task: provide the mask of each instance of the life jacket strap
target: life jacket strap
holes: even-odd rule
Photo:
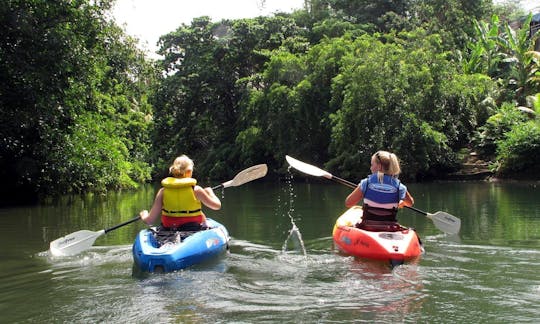
[[[162,211],[168,214],[189,214],[199,212],[203,209],[198,208],[200,209],[193,210],[189,210],[173,211],[168,210],[164,209],[162,209]]]

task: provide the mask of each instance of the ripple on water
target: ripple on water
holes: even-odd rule
[[[246,258],[236,255],[229,258],[229,275],[222,278],[223,289],[216,291],[216,299],[206,307],[228,313],[227,317],[241,320],[259,318],[272,314],[272,318],[288,320],[292,318],[306,320],[318,318],[322,312],[332,319],[335,309],[354,312],[365,308],[367,313],[377,308],[388,309],[401,308],[400,303],[409,304],[403,300],[414,301],[419,294],[417,287],[417,278],[408,281],[402,279],[410,276],[414,268],[403,267],[400,277],[394,275],[388,266],[380,263],[365,265],[361,262],[332,253],[304,256],[279,253],[272,253],[260,258]],[[390,288],[392,293],[387,292]]]
[[[194,267],[184,271],[162,274],[149,274],[141,278],[131,276],[132,258],[130,246],[93,248],[77,257],[54,258],[41,254],[40,258],[48,263],[48,268],[38,270],[53,280],[45,281],[54,292],[54,305],[50,307],[52,314],[60,314],[62,319],[71,318],[75,322],[188,322],[217,323],[226,318],[228,322],[282,321],[315,322],[322,320],[344,322],[354,318],[361,318],[367,321],[401,321],[423,305],[424,296],[421,287],[421,271],[414,265],[405,265],[392,269],[383,263],[361,261],[339,255],[333,251],[330,238],[305,241],[309,254],[283,252],[280,246],[272,246],[239,240],[231,241],[231,253],[215,265]],[[35,315],[32,319],[39,320],[39,315]]]

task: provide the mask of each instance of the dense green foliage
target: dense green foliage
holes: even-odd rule
[[[449,54],[442,51],[437,35],[426,35],[422,29],[402,34],[395,38],[386,37],[385,44],[370,37],[363,37],[355,41],[354,55],[349,55],[339,81],[344,85],[337,94],[343,98],[341,107],[334,116],[333,142],[331,146],[335,159],[330,162],[343,174],[352,173],[351,176],[361,176],[358,163],[368,164],[371,154],[381,148],[390,148],[397,153],[406,166],[406,174],[419,176],[451,168],[457,159],[452,152],[469,143],[471,133],[486,116],[485,109],[478,103],[489,94],[491,84],[488,78],[477,75],[462,75],[447,58]]]
[[[487,123],[481,128],[479,133],[480,143],[479,147],[482,149],[485,156],[494,156],[494,165],[500,176],[508,176],[529,179],[536,179],[540,178],[540,118],[531,118],[525,115],[519,110],[509,104],[505,104],[497,113],[490,117]],[[540,116],[540,93],[534,99],[535,116]]]
[[[196,18],[190,26],[182,26],[174,32],[162,37],[162,53],[165,57],[162,63],[167,76],[161,83],[155,94],[154,103],[155,112],[154,161],[160,171],[166,168],[177,154],[185,153],[196,159],[197,167],[202,166],[202,174],[215,179],[222,179],[243,167],[264,157],[255,157],[253,152],[247,152],[243,160],[239,160],[241,153],[240,147],[236,145],[234,140],[242,126],[242,118],[247,107],[241,103],[244,98],[245,83],[262,86],[256,76],[256,72],[261,70],[270,55],[270,51],[291,43],[291,51],[302,50],[305,42],[301,35],[302,30],[295,25],[293,19],[279,17],[251,19],[213,23],[206,17]],[[291,74],[299,73],[291,66],[288,70]],[[241,80],[255,75],[254,80]],[[252,121],[244,121],[249,128]]]
[[[525,27],[516,31],[511,29],[507,23],[500,23],[498,16],[493,16],[490,23],[480,21],[475,24],[475,41],[469,43],[469,59],[464,63],[465,71],[480,73],[487,75],[500,84],[497,97],[499,104],[485,124],[478,128],[473,142],[478,150],[489,160],[493,161],[493,168],[499,176],[508,177],[516,177],[539,178],[540,174],[538,167],[540,152],[540,111],[538,107],[538,94],[540,90],[540,53],[533,50],[535,42],[540,35],[529,35],[529,29]],[[532,17],[530,14],[524,22],[524,26],[529,26]]]
[[[20,192],[29,197],[36,193],[47,194],[130,187],[148,179],[150,170],[147,160],[149,146],[148,123],[144,118],[151,113],[151,106],[147,103],[149,91],[156,72],[137,48],[135,40],[129,38],[114,24],[106,19],[111,1],[86,1],[8,0],[0,7],[0,121],[2,125],[0,132],[0,171],[3,182],[2,195],[16,195]]]
[[[307,8],[289,15],[213,23],[203,17],[163,37],[161,51],[167,75],[155,99],[156,127],[154,160],[161,171],[177,153],[186,152],[201,164],[200,173],[213,177],[231,176],[231,170],[254,163],[267,162],[277,170],[284,170],[284,155],[289,154],[326,167],[344,176],[359,177],[368,172],[369,156],[378,149],[388,149],[397,152],[404,164],[405,176],[418,179],[440,175],[456,169],[459,159],[457,152],[478,142],[481,147],[493,146],[494,153],[499,142],[482,141],[479,134],[486,121],[505,102],[522,102],[529,95],[538,91],[538,84],[530,83],[537,70],[531,69],[529,50],[534,40],[527,37],[527,28],[519,29],[517,33],[498,21],[494,32],[483,19],[503,9],[492,7],[490,1],[376,1],[307,1]]]
[[[422,179],[454,171],[460,161],[457,153],[464,148],[474,149],[493,162],[494,170],[505,177],[525,172],[538,173],[538,109],[528,118],[518,106],[533,107],[533,96],[540,92],[539,53],[532,49],[538,35],[529,35],[530,15],[523,28],[513,29],[501,18],[516,15],[513,6],[493,6],[490,0],[367,1],[349,0],[306,0],[306,8],[290,14],[215,22],[203,16],[160,38],[160,53],[164,58],[154,63],[145,58],[132,39],[107,18],[113,0],[47,1],[8,0],[0,9],[0,138],[0,174],[5,181],[2,194],[24,192],[47,194],[132,187],[149,179],[151,170],[159,177],[176,155],[184,153],[195,159],[198,176],[223,180],[254,163],[268,163],[277,175],[285,170],[284,156],[288,154],[325,167],[345,177],[363,177],[369,170],[369,156],[379,148],[396,152],[403,162],[404,176],[410,179]]]

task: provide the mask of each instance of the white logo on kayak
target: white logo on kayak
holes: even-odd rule
[[[216,246],[220,244],[220,240],[216,238],[206,239],[206,244],[207,248],[209,248],[213,246]]]

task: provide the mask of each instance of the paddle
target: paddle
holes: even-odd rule
[[[81,230],[57,239],[50,243],[50,251],[53,256],[69,256],[78,254],[90,248],[97,238],[111,231],[134,222],[141,218],[139,216],[120,224],[104,230],[97,231]]]
[[[78,254],[90,248],[94,243],[97,238],[109,232],[134,222],[141,218],[138,216],[134,218],[112,227],[98,231],[81,230],[57,239],[50,243],[50,251],[53,256],[69,256]],[[243,184],[265,176],[267,172],[267,164],[259,164],[246,169],[240,172],[231,180],[214,187],[212,189],[224,188],[243,185]]]
[[[234,186],[239,186],[245,183],[265,176],[267,172],[267,164],[260,164],[248,168],[238,173],[233,179],[216,186],[211,189],[215,190],[221,188],[233,187]]]
[[[434,223],[435,227],[444,232],[450,234],[455,234],[459,233],[461,222],[459,218],[445,212],[439,211],[433,214],[423,211],[413,207],[405,206],[405,207],[424,215]],[[357,185],[349,181],[335,176],[328,172],[317,167],[298,160],[286,155],[286,159],[290,166],[302,172],[313,176],[326,178],[340,183],[352,188],[356,188]]]

